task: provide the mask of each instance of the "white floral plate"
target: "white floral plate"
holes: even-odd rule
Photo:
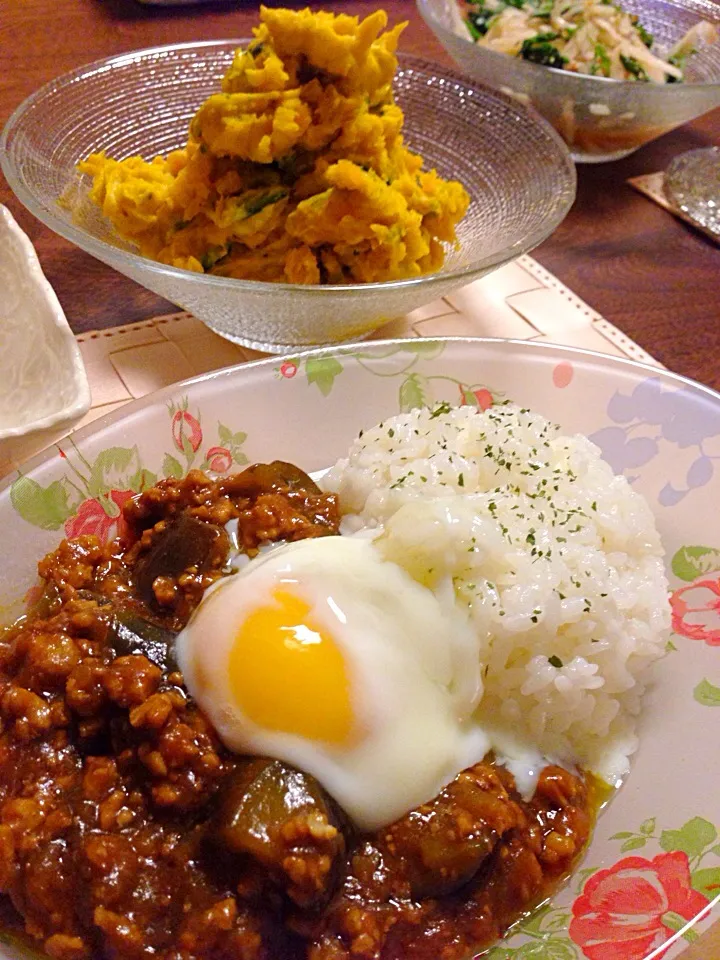
[[[398,411],[443,400],[486,406],[509,397],[559,422],[565,430],[590,434],[616,471],[624,473],[652,505],[664,543],[671,577],[674,636],[647,701],[641,725],[641,745],[626,783],[599,821],[591,847],[567,887],[489,955],[495,960],[653,960],[677,957],[712,922],[712,907],[720,898],[720,758],[714,724],[720,721],[720,516],[720,395],[676,376],[628,361],[567,348],[513,341],[425,339],[380,342],[252,363],[191,380],[134,403],[53,448],[0,488],[4,562],[0,576],[0,616],[8,618],[33,579],[36,560],[65,534],[95,533],[107,539],[116,531],[122,502],[162,475],[181,475],[193,466],[225,473],[254,460],[283,458],[312,471],[326,466],[344,452],[356,432]]]

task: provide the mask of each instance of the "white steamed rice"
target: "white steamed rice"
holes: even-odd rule
[[[494,733],[498,748],[517,742],[535,745],[545,757],[580,764],[613,782],[628,772],[628,756],[636,749],[635,720],[639,711],[647,669],[665,650],[669,618],[662,548],[650,509],[623,477],[615,477],[595,446],[585,436],[565,436],[543,417],[507,403],[479,412],[472,407],[423,409],[396,416],[364,432],[322,481],[325,488],[339,493],[347,531],[380,526],[378,545],[388,559],[395,559],[435,592],[451,591],[468,610],[478,636],[485,686],[478,717]]]

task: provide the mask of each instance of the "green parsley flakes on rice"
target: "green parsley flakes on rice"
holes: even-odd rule
[[[508,402],[481,412],[472,407],[420,409],[389,419],[363,433],[325,477],[322,486],[339,494],[347,534],[373,527],[378,548],[436,594],[453,594],[474,625],[484,669],[484,692],[477,714],[500,754],[511,758],[535,750],[548,759],[584,767],[614,784],[628,772],[628,757],[636,748],[635,722],[640,709],[648,667],[663,654],[669,628],[668,587],[663,565],[663,550],[648,503],[602,460],[598,448],[582,435],[566,436],[545,418]]]

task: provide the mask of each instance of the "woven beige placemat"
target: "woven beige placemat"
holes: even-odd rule
[[[660,366],[651,356],[591,308],[530,257],[522,257],[452,295],[428,304],[402,319],[392,321],[374,334],[374,338],[399,337],[476,336],[507,338],[559,343],[625,357]],[[176,313],[129,325],[77,336],[92,391],[92,406],[87,416],[69,427],[75,429],[133,400],[180,380],[263,356],[222,339],[188,313]],[[0,442],[0,476],[8,473],[28,458],[70,432],[67,425]]]

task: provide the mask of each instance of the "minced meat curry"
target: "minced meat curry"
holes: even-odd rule
[[[228,572],[228,521],[236,519],[241,547],[252,556],[260,543],[338,534],[339,506],[296,467],[275,461],[217,481],[195,470],[182,480],[167,479],[125,504],[126,535],[107,547],[91,536],[64,541],[38,565],[43,588],[27,616],[0,635],[0,889],[10,898],[20,928],[58,960],[81,960],[88,957],[243,960],[455,960],[497,939],[519,915],[547,896],[570,871],[589,836],[592,791],[581,779],[558,767],[545,767],[531,802],[521,800],[511,775],[489,757],[460,774],[436,798],[373,835],[360,835],[315,779],[277,760],[229,754],[185,689],[173,655],[173,641],[209,585]]]

